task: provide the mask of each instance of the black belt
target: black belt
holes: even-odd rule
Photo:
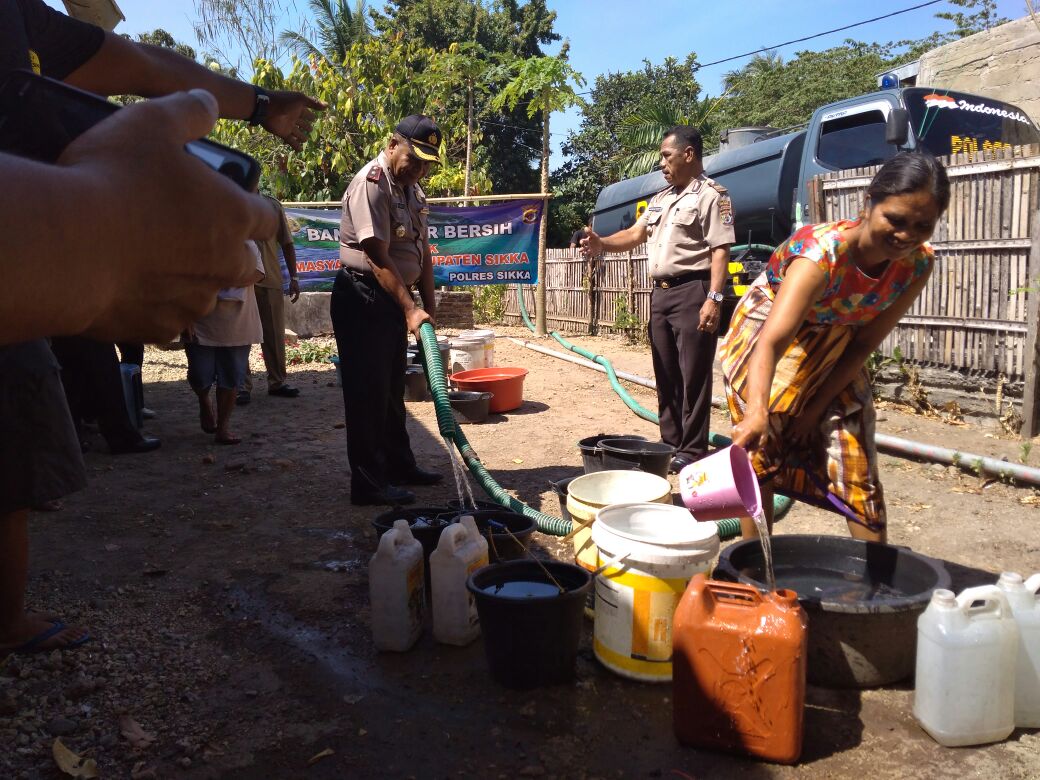
[[[659,279],[653,279],[653,288],[667,289],[681,285],[694,280],[706,281],[710,281],[710,270],[692,271],[678,276]]]
[[[341,266],[339,270],[357,280],[361,280],[369,282],[373,282],[376,281],[375,275],[370,272],[364,272],[345,266]]]

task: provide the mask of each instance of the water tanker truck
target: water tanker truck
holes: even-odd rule
[[[719,153],[703,158],[706,175],[728,187],[734,205],[737,246],[730,264],[729,297],[741,295],[745,285],[759,273],[771,247],[783,242],[807,217],[808,181],[820,174],[882,163],[904,149],[924,149],[937,156],[1040,143],[1040,131],[1022,110],[1001,101],[949,90],[923,87],[892,88],[828,104],[816,110],[806,126],[793,132],[766,127],[742,128],[724,132]],[[593,229],[606,236],[634,224],[652,195],[667,186],[661,171],[657,171],[609,185],[600,192],[593,215]]]

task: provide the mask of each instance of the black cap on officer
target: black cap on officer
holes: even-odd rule
[[[424,115],[410,115],[399,122],[394,131],[408,140],[416,157],[426,161],[439,162],[439,149],[442,138],[441,131],[432,119]]]

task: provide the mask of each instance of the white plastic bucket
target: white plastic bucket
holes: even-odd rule
[[[451,341],[451,373],[473,369],[494,367],[494,343],[495,335],[493,331],[484,329],[463,331]]]
[[[674,613],[690,579],[699,572],[709,574],[719,553],[719,541],[716,523],[698,523],[688,510],[673,505],[653,503],[609,505],[598,512],[592,530],[592,538],[598,549],[600,572],[596,579],[594,652],[600,662],[622,676],[644,681],[665,682],[672,679],[672,625]]]

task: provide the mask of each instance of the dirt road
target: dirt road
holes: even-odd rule
[[[96,639],[77,651],[9,660],[0,670],[0,776],[57,778],[50,747],[56,735],[72,750],[95,759],[104,778],[635,777],[937,777],[959,775],[1016,778],[1040,777],[1040,732],[1018,732],[1003,744],[957,751],[940,748],[913,722],[909,686],[869,691],[809,690],[804,755],[799,767],[784,768],[678,747],[671,734],[670,689],[622,680],[595,663],[586,635],[575,685],[528,693],[510,693],[488,680],[480,641],[464,649],[435,645],[427,634],[411,653],[377,656],[369,643],[366,566],[376,538],[369,523],[379,510],[350,507],[340,392],[331,365],[293,366],[291,380],[304,391],[295,401],[258,394],[234,416],[243,445],[218,448],[198,427],[195,400],[185,381],[183,353],[148,349],[145,370],[147,404],[159,413],[146,430],[164,439],[161,451],[113,459],[99,444],[86,456],[91,478],[89,489],[68,499],[62,512],[32,516],[31,604],[89,626]],[[1010,570],[1026,574],[1040,570],[1040,515],[1033,490],[983,482],[960,470],[883,457],[882,471],[890,508],[891,541],[951,562],[960,586]],[[600,432],[630,432],[655,437],[655,427],[636,418],[615,398],[603,376],[497,339],[496,362],[529,367],[523,408],[466,431],[491,473],[520,499],[555,514],[559,509],[547,482],[580,472],[577,439]],[[888,433],[1016,461],[1027,454],[1019,441],[884,409],[879,428]],[[410,428],[421,465],[451,472],[430,403],[409,403]],[[576,339],[636,374],[651,375],[649,352],[609,339]],[[847,533],[839,517],[798,504],[777,532]],[[451,497],[443,488],[424,488],[419,501],[433,505]],[[566,549],[552,538],[537,536],[543,551],[566,557]],[[652,408],[650,392],[637,388],[632,393]],[[715,430],[728,433],[728,422],[719,414]]]

